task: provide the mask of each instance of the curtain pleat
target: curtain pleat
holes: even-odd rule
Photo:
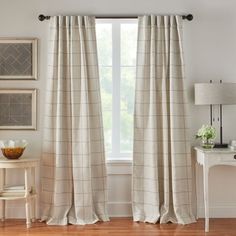
[[[192,180],[191,167],[190,145],[188,137],[184,68],[182,41],[182,20],[181,16],[152,16],[139,16],[138,27],[137,72],[135,97],[134,132],[133,177],[132,193],[133,217],[134,221],[141,221],[153,223],[159,222],[164,223],[171,222],[185,224],[190,223],[195,221],[192,211],[191,199],[192,189],[191,184]]]
[[[109,220],[107,212],[107,197],[106,174],[103,130],[101,108],[101,104],[97,52],[95,29],[95,18],[87,16],[56,16],[50,18],[50,28],[48,77],[46,90],[45,117],[43,148],[42,169],[41,173],[42,179],[41,204],[42,208],[42,220],[46,220],[48,224],[64,225],[69,224],[91,224],[100,220],[105,221]]]

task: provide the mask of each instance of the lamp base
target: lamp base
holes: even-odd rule
[[[214,146],[214,148],[228,148],[228,144],[224,143],[216,143]]]

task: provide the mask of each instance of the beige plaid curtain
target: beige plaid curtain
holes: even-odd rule
[[[50,19],[49,67],[49,76],[47,86],[46,108],[44,134],[43,147],[42,172],[42,190],[41,194],[42,214],[42,220],[46,220],[48,224],[64,225],[69,223],[74,224],[89,224],[97,222],[99,220],[107,221],[106,175],[101,107],[96,41],[95,30],[95,18],[86,16],[57,16]]]
[[[133,215],[134,221],[141,221],[153,223],[160,221],[160,223],[172,222],[184,224],[190,223],[195,221],[191,208],[191,185],[192,177],[191,173],[190,150],[189,141],[187,135],[186,112],[185,108],[186,102],[185,98],[183,50],[182,45],[182,18],[179,16],[144,16],[139,17],[138,40],[137,65],[137,74],[135,100],[134,131],[133,190]]]

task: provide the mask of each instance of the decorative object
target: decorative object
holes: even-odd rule
[[[37,79],[37,39],[33,38],[34,39],[8,38],[0,38],[0,79],[8,80],[9,79],[19,80],[20,79]]]
[[[36,129],[36,89],[0,89],[0,129]]]
[[[215,144],[214,143],[213,141],[209,139],[210,140],[202,140],[202,142],[201,146],[204,148],[209,149],[213,148]]]
[[[209,191],[208,193],[209,187],[209,172],[212,168],[214,166],[227,165],[232,166],[236,166],[236,151],[232,151],[232,150],[228,148],[219,150],[220,149],[204,149],[200,147],[196,147],[195,146],[197,163],[203,166],[203,183],[204,197],[205,219],[205,232],[209,232],[209,200],[212,198],[209,198]],[[202,204],[199,195],[201,195],[202,191],[202,187],[199,186],[198,180],[196,186],[197,190],[196,194],[197,198],[197,218],[199,215],[198,209],[201,208]],[[200,179],[199,178],[198,173],[201,173],[196,169],[196,180]],[[197,164],[196,168],[198,168]]]
[[[25,149],[26,148],[16,147],[14,148],[1,148],[3,155],[8,159],[19,159],[22,155]]]
[[[229,148],[234,151],[236,151],[236,140],[231,140],[229,144]]]
[[[3,154],[6,158],[11,159],[17,159],[21,157],[27,145],[28,144],[26,140],[12,140],[4,141],[0,140],[0,146]]]
[[[212,148],[214,147],[214,143],[213,141],[216,137],[216,129],[212,126],[207,125],[203,125],[198,131],[197,135],[196,136],[197,139],[201,139],[202,143],[202,147],[205,148]]]
[[[213,116],[212,115],[212,106],[215,105],[219,105],[219,117],[218,117],[220,124],[220,143],[213,146],[216,148],[225,148],[229,145],[223,143],[223,127],[222,122],[223,124],[222,113],[223,113],[222,109],[222,105],[229,105],[236,104],[236,83],[222,83],[222,81],[219,82],[221,83],[199,83],[195,84],[195,104],[198,105],[210,105],[210,124],[212,125],[213,121],[215,120]]]

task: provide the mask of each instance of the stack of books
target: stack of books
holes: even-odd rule
[[[4,186],[4,188],[0,190],[0,197],[15,196],[15,197],[24,195],[25,193],[25,187],[23,186]]]
[[[232,140],[231,142],[230,140],[229,148],[234,151],[236,151],[236,140]]]

